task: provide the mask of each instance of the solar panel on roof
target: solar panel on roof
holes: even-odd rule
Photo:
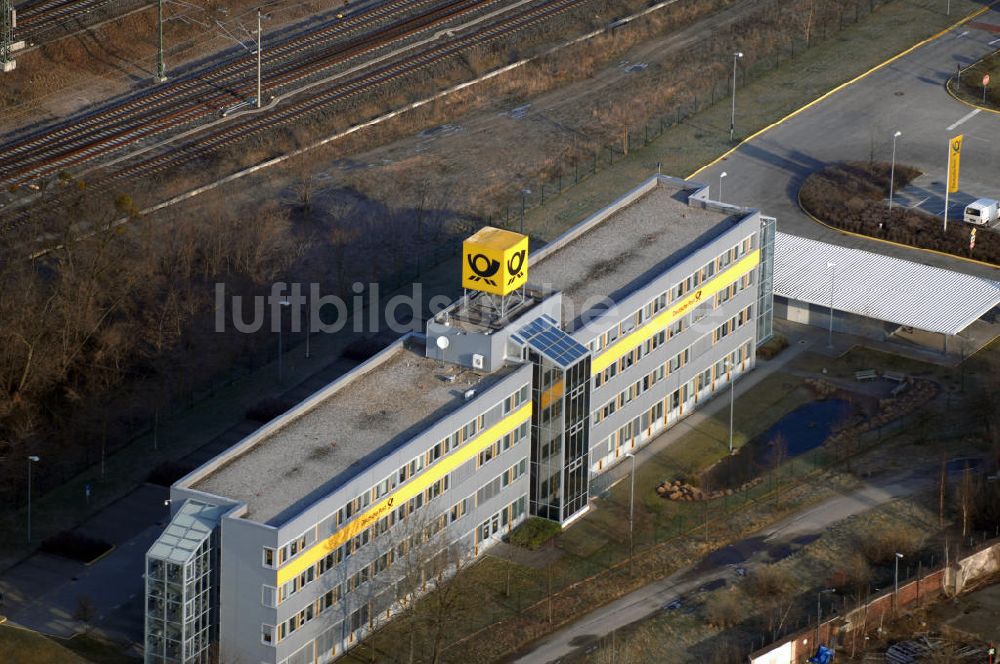
[[[562,368],[566,368],[588,354],[589,350],[559,328],[553,318],[547,315],[543,314],[520,329],[512,336],[514,340],[535,350]]]

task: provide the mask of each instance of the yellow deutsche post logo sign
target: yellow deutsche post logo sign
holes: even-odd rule
[[[522,287],[527,282],[528,256],[528,237],[521,234],[491,227],[485,227],[463,242],[462,273],[462,287],[499,295],[506,295]]]
[[[956,193],[959,189],[959,181],[960,159],[963,140],[963,135],[959,135],[950,140],[949,145],[948,184],[948,193]]]

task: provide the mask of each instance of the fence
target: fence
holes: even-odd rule
[[[814,654],[818,642],[841,647],[853,658],[869,632],[876,628],[880,628],[901,609],[917,606],[927,598],[935,598],[941,595],[951,596],[959,594],[969,587],[971,583],[1000,571],[1000,543],[995,539],[982,542],[971,554],[961,558],[957,556],[953,563],[923,573],[919,565],[915,576],[899,584],[898,593],[892,589],[864,602],[854,609],[811,628],[799,630],[749,655],[750,664],[798,664]]]

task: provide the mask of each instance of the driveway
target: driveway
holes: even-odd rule
[[[951,195],[950,219],[955,220],[966,203],[980,197],[1000,198],[1000,114],[977,112],[949,96],[943,86],[959,65],[964,67],[996,49],[998,34],[989,28],[1000,29],[1000,9],[993,8],[968,25],[953,30],[843,88],[747,142],[725,158],[698,172],[695,178],[717,189],[721,172],[726,171],[723,199],[757,207],[778,218],[778,230],[845,246],[852,246],[994,279],[1000,270],[841,234],[821,226],[802,213],[797,204],[797,189],[808,174],[828,163],[843,160],[890,160],[893,132],[902,132],[897,144],[897,162],[916,166],[925,173],[900,201],[941,215],[949,138],[962,133],[965,137],[961,166],[960,192]]]

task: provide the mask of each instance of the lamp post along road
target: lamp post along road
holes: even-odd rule
[[[737,60],[744,56],[743,52],[735,52],[733,59],[732,95],[732,112],[731,117],[730,140],[733,141],[735,137],[735,120],[736,98],[737,66]]]
[[[279,307],[278,344],[278,380],[279,384],[283,384],[283,341],[282,337],[283,327],[283,314],[281,309]],[[280,302],[280,307],[287,307],[291,305],[290,301],[286,298]]]
[[[894,582],[893,605],[893,609],[896,610],[898,606],[898,597],[899,575],[899,560],[903,558],[903,554],[897,552],[895,555]]]
[[[32,483],[32,464],[37,462],[41,459],[36,455],[31,455],[27,457],[28,466],[27,471],[27,478],[28,482],[27,491],[28,496],[27,523],[27,542],[30,546],[31,540],[31,532],[32,530],[31,515]]]
[[[634,454],[628,453],[625,455],[631,459],[630,486],[629,517],[629,572],[631,576],[632,570],[633,554],[634,548],[633,544],[634,540],[634,496],[635,474],[635,458]]]
[[[901,135],[901,131],[896,131],[893,136],[892,158],[891,162],[890,185],[888,215],[890,222],[891,220],[891,215],[893,206],[894,184],[894,171],[896,152],[896,141]]]

